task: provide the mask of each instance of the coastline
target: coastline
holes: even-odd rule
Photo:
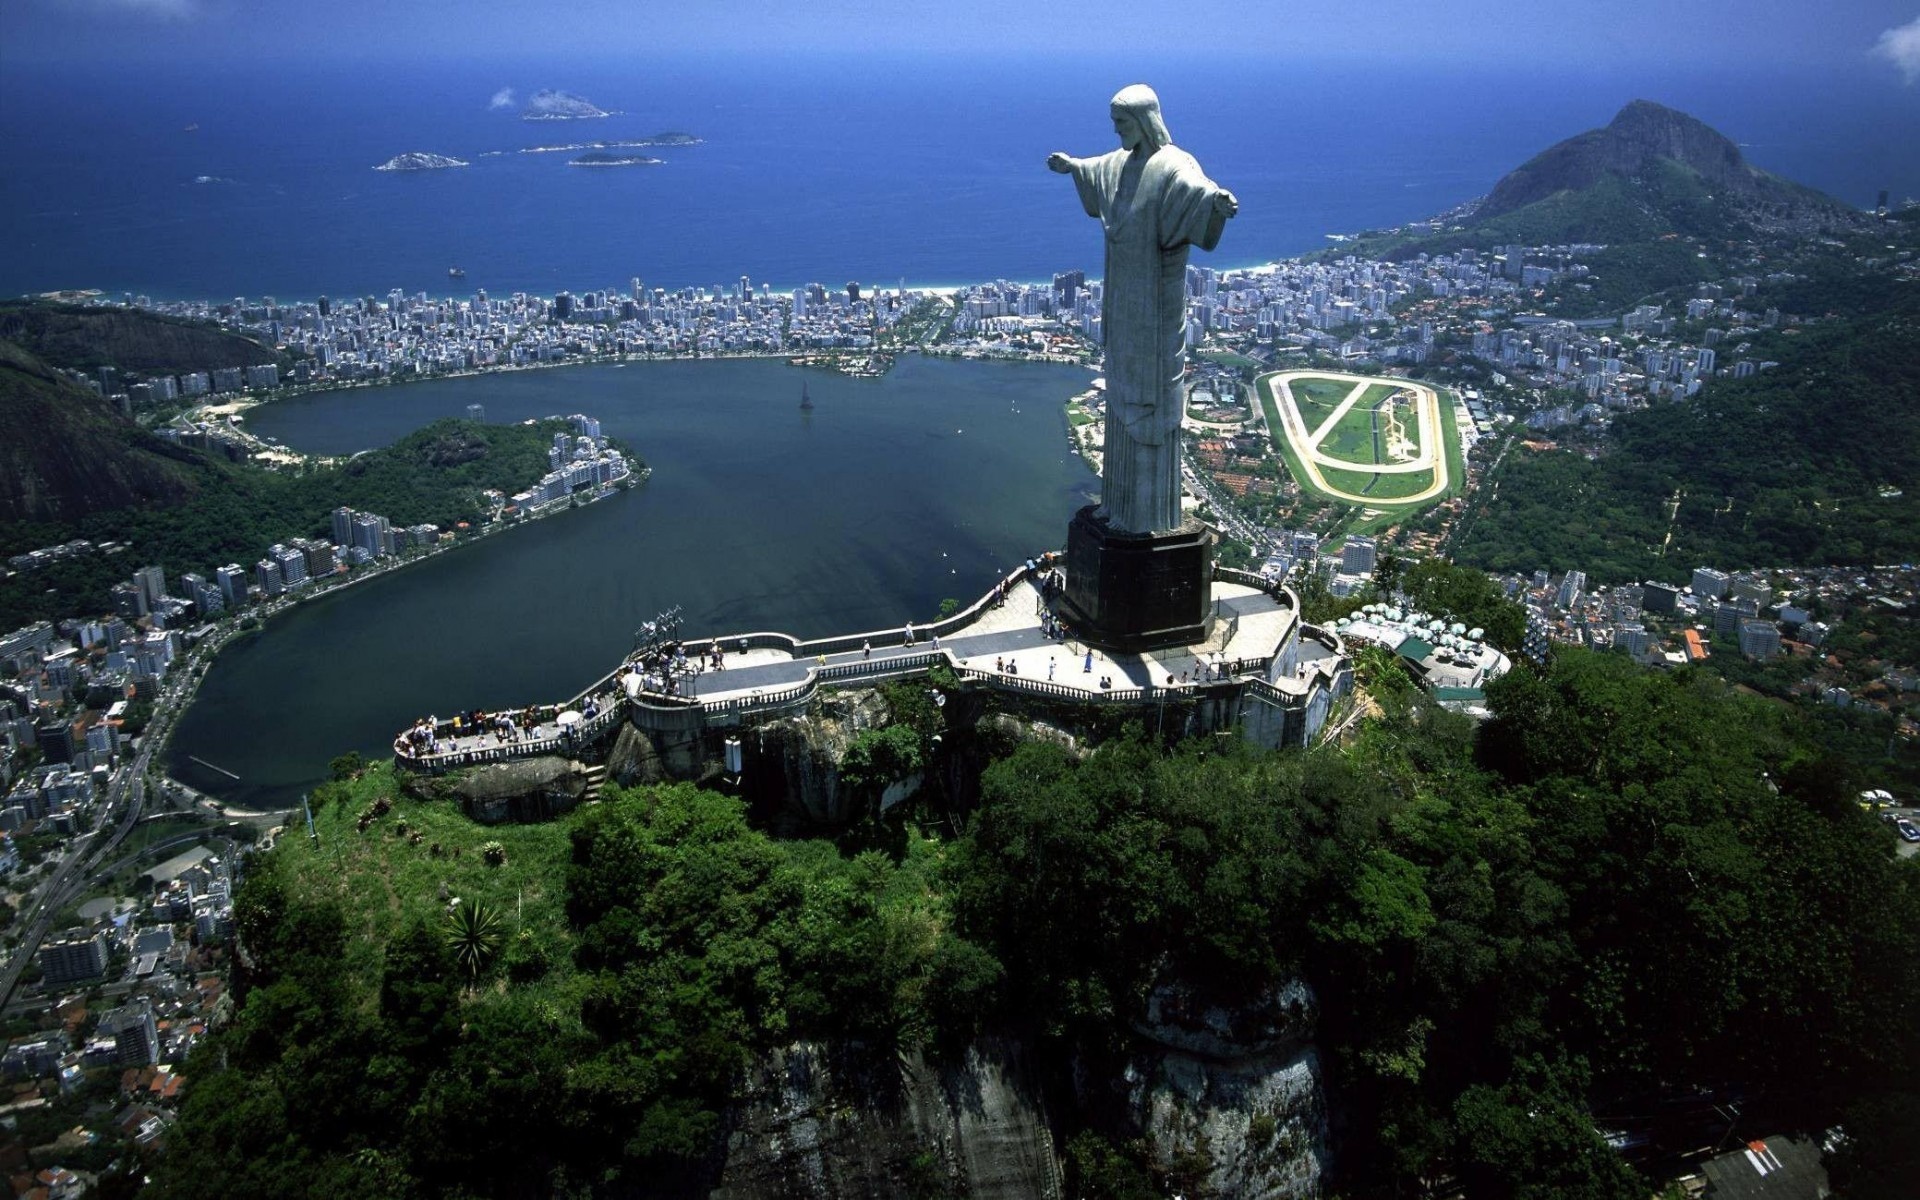
[[[465,566],[445,563],[432,573],[401,581],[394,589],[384,589],[377,600],[369,593],[358,595],[345,608],[304,611],[299,621],[288,624],[269,624],[276,641],[250,647],[224,670],[220,680],[216,680],[196,701],[214,701],[210,708],[203,704],[179,718],[190,721],[181,741],[175,743],[179,749],[170,748],[163,752],[179,779],[205,789],[211,795],[225,799],[273,796],[271,804],[286,803],[282,797],[293,794],[285,790],[289,782],[298,778],[323,778],[327,758],[311,745],[301,746],[301,759],[308,766],[317,766],[318,771],[284,772],[278,768],[271,770],[250,770],[241,762],[228,762],[218,753],[210,753],[205,747],[219,748],[219,739],[210,739],[203,734],[210,727],[205,719],[213,713],[213,707],[225,712],[238,696],[243,704],[247,694],[222,681],[244,678],[252,688],[255,672],[249,662],[262,657],[279,657],[277,649],[269,649],[269,645],[280,645],[279,637],[291,637],[296,641],[302,640],[309,621],[319,617],[328,628],[357,619],[345,612],[379,612],[387,608],[389,595],[404,595],[409,598],[430,595],[440,588],[438,581],[449,577],[441,572],[460,574],[466,570]],[[1029,413],[1029,417],[1020,417],[1020,428],[1032,431],[1031,444],[1042,448],[1022,457],[1041,457],[1050,463],[1059,463],[1067,457],[1059,454],[1062,447],[1058,441],[1066,432],[1054,406],[1065,398],[1084,391],[1092,371],[1057,371],[1064,363],[1038,363],[1028,371],[1013,371],[1018,380],[1009,380],[1007,385],[1018,389],[1021,399],[1017,406]],[[324,423],[327,403],[345,403],[357,410],[377,411],[393,405],[405,412],[420,408],[420,400],[405,401],[406,394],[375,394],[364,392],[353,399],[342,396],[310,405],[301,404],[301,429],[315,420]],[[569,541],[575,536],[565,531],[579,527],[569,523],[568,526],[543,526],[543,530],[555,530],[552,535],[541,531],[540,540],[503,543],[489,543],[485,553],[476,553],[473,558],[482,563],[512,563],[528,552],[540,557],[540,547],[551,541]],[[733,372],[751,366],[751,389],[764,393],[769,379],[783,397],[800,392],[792,372],[782,371],[771,365],[752,365],[748,363],[738,363],[733,367],[714,367],[714,371],[723,372],[733,379]],[[910,381],[907,388],[919,388],[909,394],[918,402],[930,388],[937,388],[939,382],[959,365],[955,358],[942,361],[923,360],[910,366]],[[551,679],[551,688],[545,685],[536,691],[526,691],[526,695],[569,695],[588,680],[588,672],[562,671]],[[185,758],[182,751],[203,755],[248,777],[247,783],[231,783],[206,772]],[[583,517],[580,526],[627,526],[638,516],[618,516],[618,513],[636,513],[636,509],[609,509]],[[580,384],[581,388],[623,390],[633,385],[620,382],[623,378],[635,378],[619,372],[597,372],[600,382]],[[669,449],[665,457],[654,462],[662,475],[673,474],[678,478],[683,471],[669,464],[682,462],[682,450],[675,444],[674,447],[654,447],[658,450]],[[391,433],[410,427],[405,420],[386,420],[378,430],[369,430],[368,444],[387,441]],[[332,753],[339,753],[350,747],[356,747],[365,753],[371,744],[355,734],[351,739],[320,739],[329,743],[338,743]],[[685,367],[659,367],[658,371],[673,371],[675,378],[686,378],[691,374],[704,374],[696,367],[690,371]],[[1042,533],[1037,540],[1031,536],[1022,536],[1020,545],[1048,545],[1052,540]],[[1078,463],[1067,463],[1055,469],[1067,473],[1074,481],[1081,476]],[[450,387],[445,393],[456,412],[461,402],[461,392]],[[972,372],[1007,371],[996,363],[963,370]],[[571,381],[559,384],[541,384],[541,388],[556,388],[562,393],[575,389]],[[558,377],[562,380],[581,380],[586,372]],[[437,397],[436,392],[420,392],[410,396]],[[301,441],[291,432],[283,432],[297,446]],[[997,376],[988,376],[987,388],[993,388]],[[521,384],[508,384],[517,390],[528,387],[528,381]],[[443,406],[436,400],[428,406],[437,411]],[[872,400],[867,388],[860,388],[858,392]],[[947,575],[946,564],[942,563],[938,574]],[[595,677],[606,667],[595,664]],[[892,414],[896,407],[888,404],[884,411]],[[979,374],[968,374],[968,380],[979,380]],[[780,378],[794,381],[781,387]],[[1042,413],[1037,425],[1032,413]],[[789,405],[781,402],[780,410],[783,414]],[[972,422],[968,422],[968,434],[973,434]],[[1005,555],[998,555],[993,561],[998,563]],[[815,397],[825,397],[824,392],[816,392]],[[913,424],[914,432],[920,432],[920,426]],[[645,501],[646,497],[636,497],[636,502]],[[893,417],[884,417],[880,420],[898,420]],[[540,401],[536,400],[533,407],[540,407]],[[755,355],[755,357],[772,357],[772,355]],[[317,594],[309,592],[305,599]],[[379,399],[388,395],[393,399]],[[589,404],[588,411],[596,411]],[[750,399],[741,403],[754,403]],[[429,709],[422,707],[420,713]],[[649,455],[653,460],[658,455]],[[462,540],[473,540],[468,536]]]
[[[646,482],[653,470],[650,465],[633,469],[623,483],[605,485],[592,491],[583,502],[574,497],[529,509],[512,521],[494,519],[466,534],[436,545],[414,548],[386,563],[349,572],[323,584],[291,592],[243,614],[232,614],[217,632],[188,651],[186,691],[164,712],[165,722],[154,743],[142,738],[135,752],[146,754],[158,779],[198,796],[206,794],[173,778],[168,753],[175,730],[196,697],[206,671],[228,645],[246,636],[264,636],[273,620],[301,606],[374,580],[520,527],[594,504]],[[225,808],[234,806],[211,796],[207,797]],[[248,616],[256,620],[252,626],[243,625]]]
[[[430,374],[285,386],[257,396],[251,394],[214,404],[181,410],[182,418],[202,414],[217,420],[230,414],[240,415],[284,400],[366,388],[396,387],[501,374],[592,366],[621,366],[631,364],[775,359],[787,361],[798,370],[820,370],[815,366],[792,362],[803,353],[790,350],[719,351],[696,354],[667,354],[639,353],[581,356],[562,361],[491,365]],[[1073,357],[1028,351],[983,352],[969,348],[952,350],[917,345],[887,349],[894,356],[909,354],[981,361],[1027,362],[1084,366],[1097,372],[1098,368]]]

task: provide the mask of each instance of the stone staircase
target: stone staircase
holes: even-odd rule
[[[604,798],[609,788],[618,787],[617,782],[610,777],[605,763],[590,764],[584,768],[587,781],[587,788],[583,802],[587,804],[597,803]]]

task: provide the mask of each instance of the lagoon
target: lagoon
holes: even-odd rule
[[[176,730],[168,768],[185,783],[238,804],[285,805],[326,775],[328,760],[348,750],[384,755],[395,732],[419,715],[562,700],[615,665],[641,622],[677,604],[686,637],[774,629],[809,638],[931,619],[945,597],[972,600],[1020,560],[1061,543],[1071,512],[1097,495],[1098,479],[1071,451],[1061,402],[1087,387],[1090,371],[1061,365],[971,362],[907,356],[881,380],[850,379],[763,359],[569,367],[311,394],[251,410],[249,426],[305,452],[344,454],[385,444],[424,424],[481,403],[490,422],[586,412],[654,469],[647,483],[602,502],[504,532],[292,610],[221,654]],[[797,409],[803,380],[816,404],[811,414]],[[239,776],[239,783],[193,761],[198,758]]]

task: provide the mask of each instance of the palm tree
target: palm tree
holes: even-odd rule
[[[501,948],[504,938],[504,931],[500,915],[493,907],[479,901],[464,901],[448,913],[449,927],[446,936],[457,965],[467,976],[470,982],[476,981],[492,963]]]

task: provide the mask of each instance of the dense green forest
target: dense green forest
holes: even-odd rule
[[[0,301],[0,340],[12,342],[39,359],[63,368],[91,372],[104,366],[127,371],[171,374],[272,363],[287,367],[289,358],[253,339],[210,322],[172,317],[142,309],[32,301]]]
[[[0,554],[10,555],[76,538],[127,543],[129,548],[115,555],[95,553],[0,581],[0,630],[40,619],[57,619],[109,611],[108,589],[139,567],[155,563],[165,566],[169,584],[187,570],[208,574],[228,561],[250,566],[273,543],[296,536],[329,536],[331,510],[342,505],[378,513],[399,524],[433,523],[447,529],[481,514],[480,494],[490,488],[513,494],[545,475],[553,434],[569,429],[565,420],[503,426],[448,418],[411,433],[390,446],[357,455],[340,465],[293,474],[229,464],[189,452],[196,487],[190,500],[177,505],[101,511],[73,523],[9,523],[0,534]]]
[[[1228,1004],[1300,977],[1317,990],[1338,1195],[1399,1196],[1450,1173],[1477,1196],[1647,1196],[1649,1182],[1603,1144],[1596,1125],[1684,1140],[1712,1103],[1740,1105],[1746,1134],[1818,1129],[1843,1118],[1856,1135],[1832,1169],[1851,1197],[1895,1197],[1918,1164],[1903,1122],[1920,1069],[1920,872],[1851,800],[1856,782],[1779,706],[1740,697],[1707,672],[1649,673],[1619,657],[1564,651],[1543,674],[1521,668],[1487,689],[1494,716],[1484,727],[1430,706],[1388,655],[1363,653],[1361,674],[1383,711],[1344,746],[1272,754],[1218,742],[1161,747],[1131,732],[1082,755],[1032,742],[999,753],[980,777],[977,805],[929,796],[831,841],[770,838],[732,797],[683,785],[633,789],[551,825],[478,830],[447,802],[401,795],[384,766],[325,787],[316,797],[319,845],[294,837],[251,865],[239,902],[238,1014],[189,1061],[190,1099],[153,1174],[155,1196],[697,1195],[714,1180],[741,1071],[760,1052],[801,1039],[830,1039],[883,1058],[914,1048],[939,1058],[985,1031],[1024,1039],[1059,1082],[1118,1062],[1152,987],[1172,979]],[[1073,1194],[1158,1194],[1179,1185],[1109,1113],[1071,1106],[1059,1116]],[[910,688],[890,692],[898,751],[938,762],[968,737]]]
[[[1722,240],[1738,231],[1721,209],[1708,200],[1698,175],[1677,164],[1668,163],[1666,169],[1639,180],[1614,175],[1582,189],[1561,191],[1519,209],[1483,219],[1469,219],[1466,224],[1450,231],[1426,234],[1365,233],[1337,247],[1317,252],[1312,258],[1336,258],[1351,254],[1361,258],[1407,260],[1422,254],[1435,255],[1514,244],[1537,246],[1581,242],[1646,249],[1659,245],[1658,238],[1671,233]]]
[[[1920,292],[1885,275],[1847,285],[1815,277],[1778,293],[1782,309],[1836,313],[1828,320],[1755,338],[1757,351],[1781,365],[1743,380],[1717,379],[1692,400],[1621,415],[1593,458],[1570,452],[1514,452],[1499,476],[1498,489],[1456,550],[1456,560],[1495,571],[1584,569],[1595,581],[1619,583],[1651,579],[1682,581],[1702,562],[1724,567],[1904,562],[1920,557],[1920,358]]]

